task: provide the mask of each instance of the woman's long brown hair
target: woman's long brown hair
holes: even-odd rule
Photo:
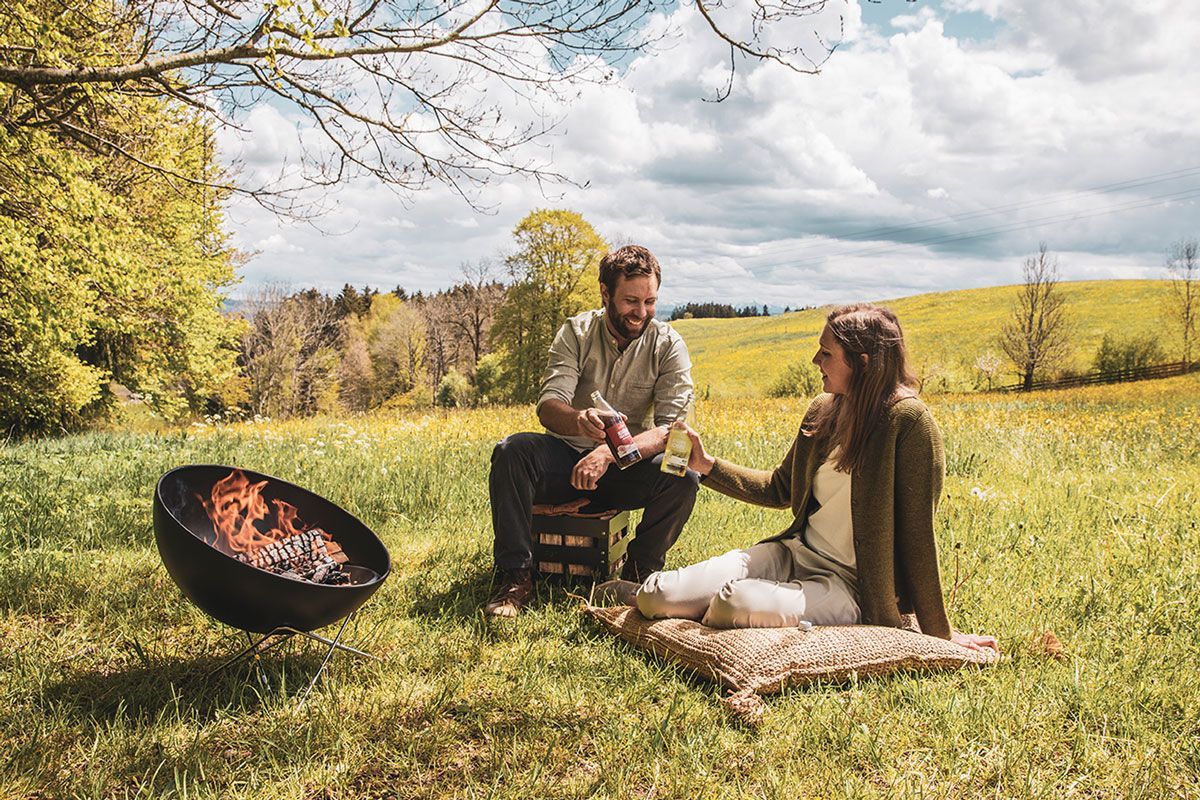
[[[804,433],[816,439],[825,458],[836,446],[838,450],[836,470],[852,474],[862,465],[867,440],[884,417],[886,410],[899,399],[916,395],[917,382],[909,367],[903,333],[895,314],[888,309],[870,304],[855,304],[834,309],[827,317],[827,326],[845,352],[845,360],[852,370],[848,390],[821,408],[805,427]],[[868,356],[865,365],[861,355]]]

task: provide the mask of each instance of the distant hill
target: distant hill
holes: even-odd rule
[[[769,387],[790,364],[811,359],[829,306],[771,317],[679,320],[672,324],[686,340],[694,364],[693,375],[699,395],[714,397],[764,397]],[[904,327],[914,368],[924,375],[940,375],[930,379],[927,390],[968,391],[977,388],[978,373],[972,365],[987,349],[1002,356],[994,340],[1008,316],[1018,287],[1007,286],[918,295],[879,302],[895,311]],[[1088,371],[1105,332],[1122,338],[1165,331],[1162,309],[1170,288],[1165,281],[1113,280],[1061,283],[1074,327],[1075,348],[1068,369]],[[1167,330],[1162,343],[1169,359],[1177,358],[1175,331]],[[1013,383],[1017,378],[1006,363],[999,383]],[[797,297],[797,305],[804,304],[804,297]]]

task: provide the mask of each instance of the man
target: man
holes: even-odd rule
[[[646,248],[630,244],[609,253],[601,260],[599,274],[603,308],[573,316],[559,330],[552,345],[537,407],[538,418],[549,433],[517,433],[506,438],[494,448],[489,485],[493,519],[497,590],[485,608],[489,615],[515,617],[532,595],[532,505],[578,502],[583,512],[643,508],[643,516],[628,547],[622,578],[639,582],[664,566],[665,554],[678,537],[694,505],[699,476],[692,472],[681,478],[659,471],[669,425],[682,411],[692,390],[689,355],[681,336],[668,325],[653,319],[661,277],[658,261]],[[590,397],[595,389],[624,416],[643,459],[625,470],[619,469],[604,439],[603,425]],[[644,421],[653,406],[653,427],[646,427]]]

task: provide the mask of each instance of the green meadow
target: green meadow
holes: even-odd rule
[[[721,691],[602,633],[563,589],[542,586],[536,605],[514,621],[488,621],[478,611],[488,592],[491,536],[485,480],[492,443],[509,431],[536,428],[531,408],[512,408],[194,427],[158,433],[99,433],[0,446],[0,798],[741,798],[859,797],[964,798],[1194,798],[1200,775],[1200,593],[1200,375],[1144,383],[1025,395],[935,395],[929,400],[947,441],[948,477],[937,529],[951,618],[959,628],[998,635],[1005,660],[987,670],[858,680],[792,689],[769,699],[764,724],[753,731],[734,724],[720,705]],[[393,573],[348,629],[348,641],[380,655],[381,663],[340,656],[304,707],[296,698],[320,663],[316,645],[289,643],[248,664],[204,677],[243,641],[185,601],[158,561],[149,506],[156,478],[175,465],[201,462],[235,464],[302,483],[341,504],[377,531],[392,551]],[[698,415],[710,450],[744,463],[770,468],[783,456],[805,401],[720,399],[702,402]],[[703,489],[693,517],[669,560],[674,566],[752,542],[786,525],[783,511],[752,508]],[[772,324],[780,341],[802,343],[802,314],[762,322],[742,363],[757,364]],[[920,311],[896,304],[919,343],[949,311],[924,297]],[[717,382],[718,323],[698,322],[681,326],[710,349],[697,365]],[[954,330],[946,341],[971,341],[969,330]]]
[[[699,392],[710,397],[762,397],[789,365],[811,359],[829,308],[817,308],[764,318],[679,320],[671,324],[684,336],[694,363],[693,375]],[[995,340],[1010,312],[1019,287],[1009,286],[925,294],[880,302],[895,311],[904,328],[914,367],[920,375],[932,377],[926,390],[970,391],[982,385],[974,363],[986,350],[1003,356]],[[1073,351],[1064,368],[1082,372],[1088,371],[1105,333],[1120,339],[1154,334],[1160,337],[1168,360],[1177,360],[1175,337],[1164,320],[1163,308],[1170,291],[1168,282],[1144,280],[1066,282],[1061,284],[1072,329]],[[1014,383],[1016,378],[1007,364],[996,385]],[[797,305],[804,304],[804,298],[796,298]]]

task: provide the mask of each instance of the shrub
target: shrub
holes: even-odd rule
[[[1143,336],[1118,339],[1106,333],[1094,359],[1094,369],[1099,372],[1108,372],[1146,367],[1161,363],[1166,359],[1158,339],[1152,333]]]
[[[784,372],[771,386],[768,390],[769,397],[814,397],[822,391],[822,382],[819,370],[813,364],[806,362],[791,364]]]
[[[485,404],[505,401],[507,398],[504,391],[505,375],[503,354],[499,352],[494,352],[480,358],[476,366],[475,381],[478,402]]]
[[[441,380],[435,393],[434,404],[441,407],[465,407],[473,404],[475,398],[474,389],[466,376],[455,370],[451,370]]]

